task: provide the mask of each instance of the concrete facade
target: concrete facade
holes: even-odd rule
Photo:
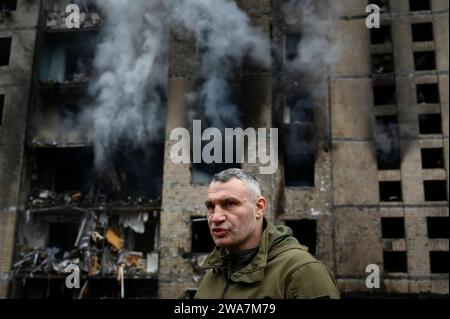
[[[4,95],[4,103],[2,121],[0,128],[0,225],[0,297],[4,298],[7,296],[8,288],[11,279],[9,275],[13,260],[15,230],[17,218],[20,211],[21,183],[21,175],[25,154],[24,146],[30,90],[38,20],[39,14],[39,3],[19,0],[16,9],[3,18],[0,24],[0,38],[11,38],[11,51],[9,55],[9,63],[0,67],[0,95]]]
[[[314,97],[314,173],[312,186],[288,186],[286,180],[290,172],[284,164],[289,155],[281,147],[278,173],[271,175],[258,175],[258,167],[253,164],[241,164],[243,168],[258,176],[265,196],[269,199],[268,217],[275,223],[293,225],[305,220],[314,222],[312,232],[315,255],[329,267],[336,277],[344,297],[398,295],[414,296],[421,295],[437,296],[448,295],[448,269],[435,271],[436,263],[448,265],[448,236],[431,236],[428,217],[443,217],[448,226],[448,173],[449,167],[448,108],[448,0],[430,0],[430,10],[411,12],[408,0],[390,0],[388,8],[381,16],[381,23],[390,29],[390,41],[374,45],[370,30],[365,27],[367,0],[343,0],[340,15],[330,37],[339,41],[340,52],[326,79],[308,85],[321,90],[320,97]],[[60,10],[67,2],[53,1],[42,8],[38,2],[19,0],[10,20],[0,23],[0,38],[12,36],[11,62],[9,66],[0,66],[0,94],[5,96],[3,120],[0,126],[0,298],[29,296],[12,272],[13,263],[18,261],[25,231],[30,227],[26,222],[32,177],[31,155],[54,138],[51,131],[58,131],[58,120],[54,111],[37,97],[42,93],[35,73],[43,46],[34,47],[50,32],[44,23],[47,13],[55,3]],[[173,164],[169,154],[174,142],[168,139],[173,128],[190,126],[190,106],[187,96],[195,87],[198,69],[198,50],[195,39],[185,30],[176,29],[171,31],[169,62],[161,201],[151,205],[127,203],[119,208],[114,205],[89,205],[90,211],[120,215],[132,211],[147,212],[156,216],[155,252],[158,256],[158,273],[134,279],[149,280],[157,286],[150,296],[161,298],[177,298],[195,290],[203,274],[199,267],[207,253],[192,251],[194,218],[205,216],[204,200],[208,185],[193,183],[194,167],[189,164]],[[259,128],[279,127],[284,137],[288,136],[289,125],[281,119],[286,107],[284,102],[290,88],[296,86],[296,75],[289,75],[284,59],[288,34],[303,33],[301,24],[291,24],[282,15],[281,0],[241,0],[238,5],[273,44],[274,62],[271,69],[255,69],[245,63],[236,76],[240,91],[244,126]],[[380,117],[396,118],[400,164],[390,169],[380,169],[377,158],[377,133]],[[424,135],[420,123],[421,115],[440,114],[441,132]],[[431,41],[413,41],[411,24],[432,23],[433,36]],[[434,52],[435,68],[428,70],[415,70],[414,52]],[[381,273],[381,288],[372,290],[366,287],[366,265],[379,265]],[[386,84],[395,85],[395,101],[378,105],[374,87]],[[423,149],[442,149],[443,161],[438,167],[423,168]],[[418,101],[417,88],[424,84],[437,84],[439,100],[428,102]],[[394,69],[389,72],[379,71],[373,63],[378,55],[392,55]],[[395,238],[383,236],[389,219],[397,219],[403,226],[403,233]],[[445,199],[429,200],[438,190],[428,190],[425,181],[445,181]],[[385,182],[400,182],[400,195],[389,193],[388,200],[382,200]],[[60,213],[75,210],[77,205],[63,208],[49,206],[45,208],[46,219],[54,210]],[[43,120],[41,127],[29,128],[29,115]],[[86,146],[78,135],[74,133],[71,143]],[[431,260],[430,252],[445,252],[439,258]],[[57,35],[75,31],[58,30]]]

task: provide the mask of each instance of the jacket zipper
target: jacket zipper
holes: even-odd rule
[[[226,284],[226,285],[224,289],[223,293],[221,297],[221,299],[224,299],[224,297],[228,289],[229,285],[229,281],[227,279]]]
[[[231,278],[232,273],[231,270],[231,266],[229,262],[225,270],[226,272],[226,274],[224,273],[225,278],[226,282],[226,283],[221,299],[224,299],[226,293],[229,287],[229,282]]]

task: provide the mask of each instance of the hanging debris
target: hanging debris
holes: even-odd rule
[[[70,222],[49,223],[51,227],[42,227],[45,228],[63,230],[40,235],[51,239],[47,243],[57,247],[23,248],[18,261],[14,264],[13,269],[16,276],[21,276],[28,278],[38,275],[55,274],[64,275],[68,266],[75,265],[79,267],[83,275],[89,278],[94,277],[126,276],[135,278],[150,277],[158,273],[158,253],[154,251],[157,233],[154,225],[157,221],[154,214],[144,213],[128,214],[128,218],[122,218],[116,214],[99,213],[92,211],[85,211],[79,222],[78,227],[73,230],[74,224]],[[41,197],[47,199],[52,198],[51,192],[41,192]],[[141,237],[144,233],[149,236],[143,244]],[[30,241],[28,245],[35,245],[44,241]],[[35,222],[40,216],[34,216],[30,223]],[[31,239],[40,234],[30,234]],[[119,269],[124,274],[118,274]],[[136,234],[131,237],[130,233]]]

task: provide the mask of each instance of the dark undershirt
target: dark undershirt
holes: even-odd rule
[[[224,271],[225,277],[228,282],[233,273],[237,272],[242,269],[246,266],[253,260],[257,253],[260,247],[255,248],[235,253],[227,253],[224,251],[221,252],[221,257],[224,261],[225,267]]]

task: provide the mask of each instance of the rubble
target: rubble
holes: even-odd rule
[[[87,278],[116,276],[120,279],[124,276],[139,277],[152,276],[158,272],[158,262],[159,256],[157,252],[144,253],[137,251],[125,251],[125,240],[122,234],[126,227],[120,223],[117,215],[86,211],[83,216],[80,223],[78,233],[72,249],[64,251],[57,247],[23,248],[18,260],[13,266],[13,271],[16,276],[33,277],[37,275],[46,275],[51,274],[64,275],[69,265],[77,265],[80,269],[82,274]],[[130,220],[149,221],[149,212],[132,215]],[[47,200],[55,197],[53,193],[48,191],[41,191],[38,198]],[[122,274],[118,273],[123,270]]]
[[[142,234],[145,232],[145,223],[147,222],[149,215],[146,213],[138,213],[140,214],[135,214],[131,215],[131,214],[120,216],[120,222],[124,227],[128,227],[132,229],[137,233]]]
[[[146,261],[143,257],[143,254],[140,252],[128,252],[126,253],[125,262],[125,269],[132,274],[136,274],[140,272],[145,272],[146,270]]]
[[[124,199],[113,200],[111,196],[103,194],[84,193],[80,191],[71,191],[59,193],[39,188],[34,188],[30,193],[28,200],[28,205],[30,209],[63,206],[74,206],[83,207],[102,206],[127,207],[159,207],[161,202],[161,197],[151,198],[135,197],[137,198],[128,197]],[[139,233],[143,233],[142,225],[147,221],[148,215],[139,213],[138,215],[131,215],[127,217],[123,217],[123,224]]]
[[[61,205],[67,205],[76,203],[80,203],[84,199],[92,201],[92,198],[87,198],[89,197],[84,198],[81,192],[77,191],[58,193],[48,190],[42,190],[37,188],[32,191],[28,201],[28,204],[32,207],[43,207]]]
[[[123,249],[124,243],[123,239],[118,236],[112,229],[108,229],[106,234],[105,237],[110,244],[117,250],[120,251]]]
[[[66,85],[82,85],[87,83],[91,80],[91,76],[85,73],[75,73],[71,74],[68,74],[63,81],[58,81],[51,79],[40,79],[40,83],[45,86]]]
[[[90,78],[87,74],[83,73],[75,73],[71,75],[70,75],[66,81],[65,83],[84,83],[89,81],[90,79]]]

